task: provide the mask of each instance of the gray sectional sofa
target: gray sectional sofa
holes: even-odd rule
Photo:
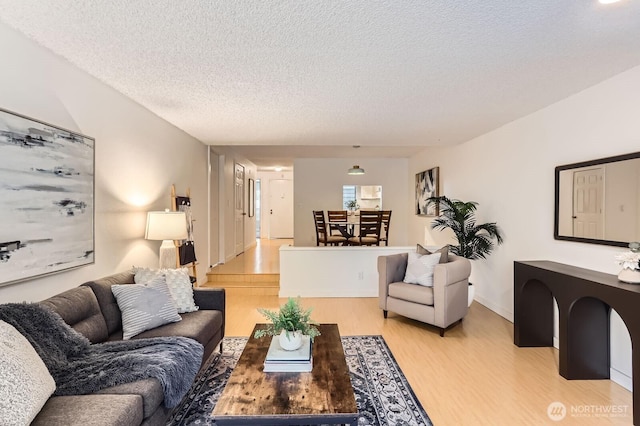
[[[64,396],[52,396],[44,406],[32,424],[49,426],[90,425],[164,425],[171,411],[163,405],[163,391],[159,381],[155,379],[146,379],[109,388],[90,395]],[[88,282],[40,302],[50,307],[62,317],[65,322],[92,342],[97,343],[122,339],[122,327],[121,314],[111,290],[111,284],[134,284],[134,275],[130,272],[125,272]],[[168,324],[146,331],[134,337],[134,339],[167,336],[181,336],[195,339],[204,346],[203,364],[221,342],[225,332],[225,289],[194,289],[195,304],[199,306],[199,311],[181,314],[181,321]]]

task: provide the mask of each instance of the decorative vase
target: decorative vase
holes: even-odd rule
[[[640,284],[640,270],[634,269],[630,269],[624,268],[626,269],[622,269],[618,275],[618,279],[623,282],[628,283],[636,284]]]
[[[296,350],[301,347],[303,342],[302,337],[302,333],[299,331],[290,332],[289,330],[288,334],[284,329],[278,337],[281,348],[285,350],[290,351]]]

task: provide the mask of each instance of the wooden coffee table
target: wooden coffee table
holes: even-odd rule
[[[313,371],[306,373],[263,373],[263,364],[271,339],[267,337],[258,340],[253,337],[255,330],[266,326],[259,323],[254,329],[236,366],[229,379],[225,388],[212,413],[217,425],[290,425],[329,424],[357,424],[358,412],[337,324],[321,324],[319,328],[321,335],[315,338],[313,345]]]

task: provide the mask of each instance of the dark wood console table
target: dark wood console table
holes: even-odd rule
[[[623,320],[630,334],[633,347],[640,343],[640,285],[622,283],[613,275],[549,261],[514,261],[514,343],[520,347],[530,347],[553,346],[553,297],[557,301],[559,313],[559,374],[567,379],[608,379],[610,368],[610,309],[614,308]],[[632,354],[633,384],[633,404],[634,424],[640,424],[640,350],[634,350]]]

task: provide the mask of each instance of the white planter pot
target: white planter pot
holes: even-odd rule
[[[279,343],[282,349],[290,351],[296,350],[301,347],[303,342],[302,338],[302,334],[300,331],[290,332],[287,333],[284,329],[278,337],[279,339]]]
[[[475,293],[475,286],[474,286],[471,284],[469,284],[468,289],[468,307],[470,307],[474,299]]]
[[[624,268],[626,269],[622,269],[618,275],[618,279],[623,282],[629,283],[638,284],[640,283],[640,270],[632,269],[628,269]]]

